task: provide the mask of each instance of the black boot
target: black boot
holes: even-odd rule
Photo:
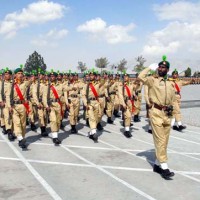
[[[179,128],[181,130],[186,129],[186,126],[180,125]]]
[[[89,138],[93,140],[94,142],[98,142],[98,137],[97,133],[94,134],[89,136]]]
[[[99,131],[103,130],[103,128],[100,122],[97,124],[97,130],[99,130]]]
[[[121,116],[118,112],[118,110],[114,110],[114,113],[113,113],[115,117],[121,117]]]
[[[160,173],[163,178],[167,180],[171,180],[169,179],[175,175],[175,173],[174,172],[170,172],[170,170],[168,169],[164,169],[166,170],[161,169],[161,173]]]
[[[90,127],[89,126],[89,119],[87,117],[86,122],[86,126]]]
[[[161,167],[155,164],[154,163],[153,172],[159,173],[157,174],[161,174],[161,170],[162,171]]]
[[[173,130],[175,130],[181,132],[182,130],[178,127],[180,126],[173,126]]]
[[[77,131],[75,125],[71,125],[71,133],[73,134],[77,133]]]
[[[138,115],[134,115],[134,122],[140,122],[142,120],[140,120]]]
[[[37,129],[37,128],[34,123],[31,123],[31,130],[33,131]]]
[[[5,136],[7,133],[6,128],[5,130],[5,126],[1,126],[2,130],[3,128],[2,132]]]
[[[125,131],[124,134],[127,138],[131,138],[132,136],[133,135],[129,132],[131,131]]]
[[[60,124],[60,129],[63,129],[64,127],[63,122],[62,124],[62,120]]]
[[[42,127],[41,128],[41,136],[43,137],[47,137],[48,135],[48,133],[46,131],[46,127],[44,126]]]
[[[107,123],[112,124],[113,124],[113,122],[110,116],[109,118],[108,116]]]
[[[13,141],[17,138],[16,137],[12,132],[11,129],[8,129],[7,131],[8,135],[8,139],[11,141]]]
[[[29,125],[29,119],[27,117],[26,121],[26,125]]]
[[[24,139],[20,140],[18,144],[22,149],[26,149],[27,147],[26,141],[27,140]]]
[[[57,138],[53,138],[53,142],[56,146],[57,145],[61,144],[61,141]]]

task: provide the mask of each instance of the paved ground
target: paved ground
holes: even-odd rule
[[[0,199],[18,200],[25,199],[48,200],[46,199],[87,200],[134,200],[153,199],[166,200],[170,199],[183,200],[200,200],[200,127],[190,126],[182,133],[172,131],[169,144],[169,166],[176,174],[173,180],[167,181],[161,178],[159,175],[152,172],[152,163],[154,160],[154,147],[151,135],[146,132],[146,119],[142,117],[142,123],[134,123],[132,140],[125,138],[122,134],[122,128],[120,119],[116,119],[115,124],[106,126],[99,139],[99,143],[95,143],[86,136],[90,128],[84,126],[83,120],[79,126],[79,135],[69,135],[69,125],[65,121],[65,131],[60,131],[59,135],[63,141],[61,146],[57,147],[52,144],[51,138],[41,138],[37,132],[33,132],[28,129],[27,140],[30,144],[27,151],[23,151],[18,147],[17,142],[10,143],[4,135],[0,132]]]

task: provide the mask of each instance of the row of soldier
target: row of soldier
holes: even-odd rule
[[[26,148],[25,132],[27,123],[30,122],[31,130],[36,130],[36,120],[38,117],[38,122],[41,129],[41,135],[44,137],[48,136],[46,129],[47,124],[49,119],[51,130],[51,135],[55,144],[60,144],[61,142],[58,137],[58,133],[63,119],[67,110],[69,114],[69,120],[71,127],[71,133],[77,133],[76,125],[77,125],[79,117],[80,101],[82,99],[84,110],[84,116],[86,123],[91,129],[89,136],[90,139],[97,141],[98,137],[97,130],[103,130],[101,122],[104,112],[107,116],[107,123],[113,123],[112,116],[114,113],[115,117],[120,117],[119,113],[120,105],[123,105],[123,114],[125,130],[124,135],[127,137],[131,137],[130,129],[132,113],[134,113],[134,121],[139,121],[139,115],[141,104],[141,89],[142,85],[140,81],[129,82],[128,74],[125,74],[124,82],[127,86],[124,92],[126,95],[119,94],[118,89],[122,86],[122,82],[118,73],[115,77],[111,74],[104,73],[103,76],[93,71],[85,75],[84,80],[79,80],[77,73],[71,73],[67,76],[63,76],[63,73],[50,72],[48,75],[41,71],[37,75],[34,70],[29,76],[24,76],[23,69],[17,68],[13,75],[11,70],[5,69],[1,79],[0,89],[1,93],[0,101],[1,111],[1,126],[5,134],[8,134],[8,138],[12,141],[17,138],[19,142],[19,147]]]

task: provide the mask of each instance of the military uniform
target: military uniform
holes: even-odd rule
[[[99,123],[100,115],[100,107],[98,91],[99,91],[99,83],[94,80],[88,83],[83,90],[83,94],[82,94],[84,106],[86,107],[89,119],[89,125],[91,130],[89,133],[89,137],[95,141],[99,140],[98,139],[98,136],[96,132],[97,124]],[[97,93],[95,97],[94,91],[95,92]]]
[[[52,137],[55,144],[60,144],[61,142],[58,138],[58,134],[60,127],[61,122],[63,113],[61,101],[61,99],[64,94],[64,89],[63,85],[56,82],[56,79],[53,81],[50,80],[49,86],[45,87],[43,97],[43,103],[44,107],[48,109],[49,113],[50,124]],[[52,72],[51,71],[50,76],[57,76],[57,74],[56,72]]]
[[[125,129],[124,135],[129,138],[133,136],[132,135],[130,132],[131,121],[133,113],[135,108],[134,107],[134,103],[135,89],[135,85],[131,82],[128,80],[118,86],[119,98],[121,106],[122,104],[123,110],[123,118],[124,122],[123,122]],[[130,76],[127,74],[123,75],[126,76]]]
[[[185,126],[183,126],[182,123],[181,108],[180,110],[181,102],[181,90],[183,86],[191,84],[191,81],[186,81],[182,80],[177,77],[178,78],[172,79],[174,78],[169,78],[169,79],[172,83],[174,87],[175,93],[175,100],[173,114],[173,118],[171,124],[174,130],[181,131],[187,127]],[[178,73],[175,69],[172,73],[172,75],[176,73],[178,77]],[[177,123],[175,126],[175,122]]]
[[[143,85],[141,81],[136,80],[134,84],[135,84],[135,99],[134,104],[135,108],[134,113],[134,122],[140,122],[139,115],[141,110],[142,98],[142,89]]]
[[[17,78],[16,79],[11,88],[9,88],[6,94],[6,102],[7,106],[12,113],[13,122],[14,134],[16,135],[19,142],[19,146],[23,148],[26,148],[27,145],[26,144],[25,136],[26,132],[26,121],[27,113],[29,112],[29,108],[26,93],[27,95],[27,86],[28,88],[27,82],[21,80]],[[17,68],[15,71],[16,77],[19,74],[23,73],[23,71],[21,68]]]
[[[175,96],[173,85],[165,77],[169,68],[169,62],[164,60],[157,65],[152,65],[148,68],[144,69],[139,75],[139,77],[149,89],[149,100],[153,107],[149,111],[149,115],[152,128],[156,154],[156,159],[154,167],[154,172],[161,174],[163,178],[168,179],[174,175],[174,173],[169,171],[167,163],[168,158],[167,157],[167,148],[169,137],[171,126],[172,105],[174,104]],[[158,77],[152,77],[154,76],[147,77],[148,72],[158,66]]]
[[[79,97],[80,91],[80,87],[79,89],[80,83],[78,81],[74,81],[73,78],[74,74],[72,74],[72,80],[69,80],[68,85],[66,87],[65,97],[67,100],[67,106],[69,109],[69,119],[71,127],[71,133],[77,133],[76,127],[78,120],[80,105],[80,95]]]
[[[121,84],[121,82],[119,78],[120,78],[120,75],[118,74],[116,74],[115,79],[115,84],[117,85],[116,90],[115,98],[114,103],[114,112],[113,113],[115,117],[121,117],[119,113],[120,107],[120,103],[119,99],[118,88],[119,84]]]

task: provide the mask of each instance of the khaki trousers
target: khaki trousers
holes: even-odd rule
[[[107,117],[112,117],[112,115],[114,108],[115,95],[110,95],[110,101],[107,101],[107,106],[106,111]]]
[[[142,97],[141,93],[137,96],[137,100],[134,101],[134,108],[135,106],[134,111],[134,115],[139,115],[139,114],[141,110]]]
[[[80,102],[79,98],[70,98],[71,102],[69,105],[70,109],[69,107],[69,115],[70,125],[76,125],[78,121],[79,112],[80,106]]]
[[[114,110],[115,110],[119,111],[120,107],[120,105],[119,96],[117,95],[115,95],[114,106]]]
[[[43,108],[37,110],[38,114],[39,124],[40,127],[42,127],[46,126],[45,116],[46,118],[45,112]]]
[[[105,104],[105,97],[99,97],[100,109],[100,115],[99,113],[100,117],[98,121],[100,122],[104,114]]]
[[[59,104],[60,103],[54,102],[53,102],[50,108],[51,108],[50,114],[49,116],[50,122],[51,132],[57,132],[59,131],[62,117],[61,114],[61,108]]]
[[[100,104],[97,100],[92,100],[89,105],[89,110],[87,111],[89,119],[89,124],[91,129],[96,129],[98,122],[99,124],[100,115],[101,111]]]
[[[29,105],[30,111],[28,118],[29,117],[31,123],[35,123],[37,116],[37,106],[33,103],[29,101]]]
[[[152,107],[149,111],[149,117],[152,129],[154,143],[155,147],[156,157],[157,159],[160,163],[167,162],[168,158],[167,157],[167,146],[168,144],[171,127],[171,118],[170,118],[166,115],[164,111],[156,109],[157,108]]]
[[[123,112],[124,117],[124,121],[125,127],[130,127],[132,115],[132,104],[130,100],[128,100],[126,104],[127,105],[127,109]]]
[[[8,129],[12,130],[12,118],[10,114],[8,106],[7,108],[6,106],[3,110],[4,116],[5,126],[6,130],[10,130]]]
[[[26,129],[26,119],[27,115],[26,113],[26,109],[23,104],[16,104],[14,105],[13,114],[13,124],[14,132],[17,137],[20,136],[25,137]]]
[[[176,94],[176,99],[173,105],[173,119],[174,117],[177,122],[178,122],[182,120],[181,112],[180,107],[181,103],[181,99],[180,95],[177,96]]]

